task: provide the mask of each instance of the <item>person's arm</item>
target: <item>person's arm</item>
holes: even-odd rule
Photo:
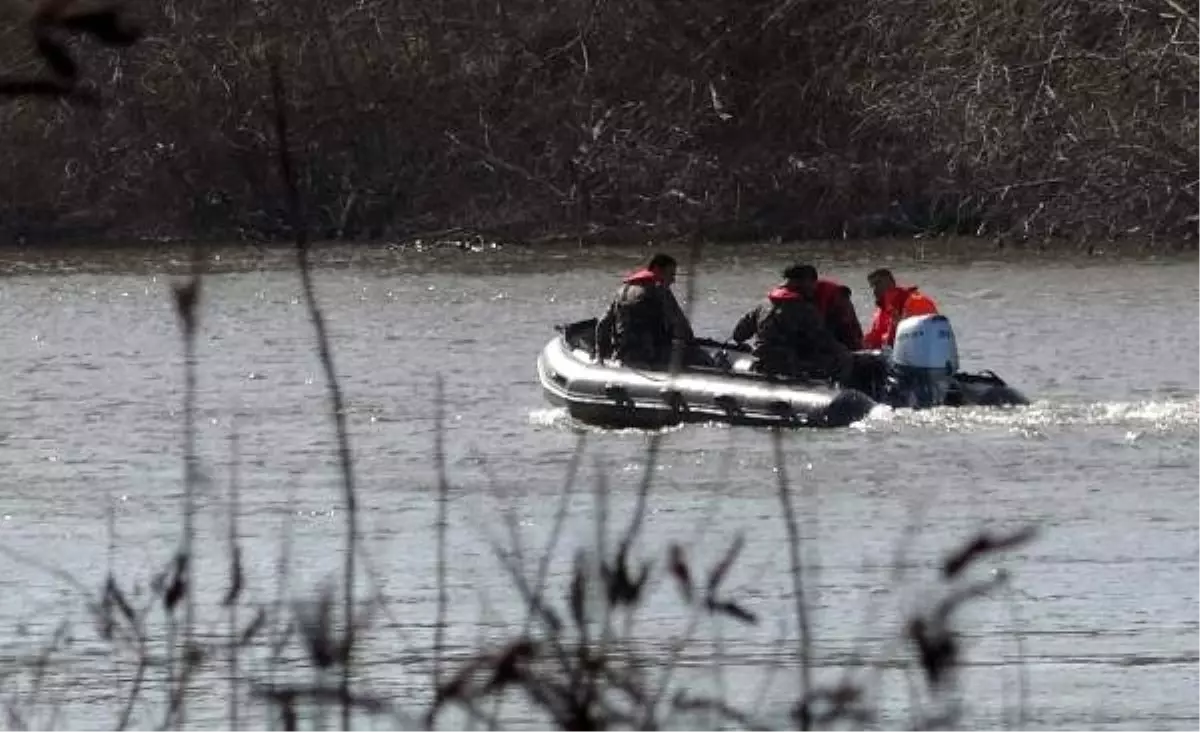
[[[872,322],[868,331],[863,337],[862,342],[864,348],[869,349],[878,349],[882,348],[888,335],[890,328],[890,321],[885,310],[881,307],[877,307],[873,316]]]
[[[844,344],[851,350],[859,350],[864,347],[863,343],[864,335],[853,304],[849,297],[843,296],[837,301],[836,320]]]
[[[602,361],[612,356],[613,346],[613,336],[616,304],[614,300],[609,306],[605,313],[597,323],[595,334],[596,355],[597,361]]]
[[[754,308],[744,314],[736,323],[731,336],[733,341],[740,344],[748,340],[755,334],[757,327],[757,319],[758,309]]]
[[[904,305],[897,307],[893,307],[889,314],[888,327],[885,344],[890,346],[894,344],[899,323],[904,319],[911,316],[904,312]]]
[[[670,329],[672,338],[689,345],[694,339],[694,333],[687,318],[670,288],[662,288],[666,321]]]

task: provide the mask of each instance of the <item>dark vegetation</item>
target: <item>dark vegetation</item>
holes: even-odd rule
[[[853,2],[622,0],[390,3],[373,0],[280,3],[197,0],[135,5],[146,39],[128,53],[97,51],[68,101],[45,98],[60,81],[39,82],[41,97],[0,106],[0,236],[12,241],[67,237],[289,238],[288,205],[274,177],[274,154],[263,116],[271,95],[264,58],[274,52],[288,72],[299,185],[309,203],[304,216],[316,239],[435,238],[465,231],[517,241],[633,239],[699,231],[710,239],[859,237],[951,233],[1043,242],[1126,237],[1195,247],[1197,224],[1197,17],[1194,5],[1173,0],[857,0]],[[22,0],[6,0],[10,22],[0,26],[0,72],[29,76],[49,62],[62,79],[76,70],[28,41]],[[121,26],[99,28],[99,40],[124,41]]]
[[[203,280],[198,249],[195,273],[173,290],[183,349],[184,493],[179,547],[153,583],[151,594],[139,598],[129,581],[112,573],[93,584],[48,567],[86,599],[95,630],[114,658],[128,659],[128,676],[117,679],[126,697],[112,723],[122,729],[152,713],[164,729],[189,727],[189,693],[201,668],[224,662],[228,669],[228,723],[236,729],[251,705],[267,705],[279,727],[294,729],[321,720],[325,709],[340,710],[338,728],[349,728],[359,715],[379,716],[396,725],[436,726],[451,709],[477,723],[496,728],[502,705],[521,702],[531,718],[558,729],[661,728],[689,715],[703,725],[755,729],[778,727],[778,720],[758,719],[759,709],[737,709],[719,695],[696,692],[681,681],[680,656],[695,639],[702,622],[752,624],[759,622],[754,606],[725,585],[743,544],[736,538],[717,563],[698,567],[676,543],[656,563],[638,548],[664,434],[650,435],[634,509],[610,545],[608,485],[601,481],[595,489],[596,543],[578,554],[563,597],[549,595],[548,561],[557,549],[567,505],[586,447],[583,435],[567,469],[558,518],[531,580],[518,540],[495,548],[498,565],[510,576],[528,611],[527,621],[506,640],[449,659],[444,652],[447,512],[450,487],[440,430],[431,454],[438,467],[438,518],[430,539],[438,543],[438,608],[432,649],[432,687],[427,700],[389,698],[365,692],[355,661],[369,607],[387,607],[391,599],[379,593],[355,594],[362,576],[373,578],[358,536],[354,465],[343,418],[335,362],[312,285],[304,201],[295,172],[306,167],[292,152],[304,148],[289,132],[294,106],[280,56],[268,51],[264,60],[271,91],[261,122],[274,165],[263,168],[281,177],[283,214],[294,237],[298,271],[328,389],[330,417],[336,430],[347,523],[341,584],[306,603],[291,604],[283,576],[273,601],[260,601],[261,589],[247,586],[238,530],[239,494],[236,465],[228,480],[227,588],[218,602],[195,596],[196,534],[194,524],[201,473],[194,444],[195,338]],[[1003,570],[982,579],[972,575],[988,558],[1032,539],[1032,530],[972,536],[943,559],[936,587],[909,616],[899,639],[907,653],[894,649],[847,670],[836,683],[814,676],[809,567],[804,561],[798,513],[812,520],[816,504],[798,507],[787,472],[781,431],[770,432],[775,450],[774,486],[789,539],[788,566],[795,601],[797,686],[788,726],[804,729],[879,722],[873,692],[883,670],[899,656],[911,659],[911,722],[917,727],[961,725],[961,704],[955,683],[968,651],[954,621],[959,607],[1011,581]],[[111,32],[119,18],[77,3],[53,1],[34,29],[54,78],[16,77],[0,82],[0,95],[58,97],[73,103],[97,102],[102,92],[76,86],[75,57],[51,34],[85,32],[108,44],[134,40],[136,34]],[[50,726],[55,699],[43,695],[43,686],[61,665],[70,631],[61,625],[40,656],[5,680],[25,676],[29,692],[8,694],[4,703],[9,727]],[[661,578],[674,584],[679,596],[681,622],[667,657],[646,657],[630,629],[651,583]],[[282,682],[273,673],[291,648],[313,672],[311,683]],[[894,582],[903,580],[904,542],[896,556]],[[7,556],[39,566],[37,560],[0,547]],[[225,633],[200,635],[195,629],[222,626]],[[224,619],[198,616],[206,608],[222,613]],[[245,663],[266,656],[267,667]],[[1024,683],[1018,713],[1024,711]]]

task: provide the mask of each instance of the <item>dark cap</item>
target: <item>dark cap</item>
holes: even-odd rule
[[[878,280],[890,281],[894,282],[895,280],[893,273],[888,268],[879,268],[869,273],[867,279],[872,283]]]
[[[648,261],[646,267],[649,269],[666,269],[672,267],[677,267],[677,262],[675,258],[668,254],[661,252],[657,252]]]
[[[807,280],[814,281],[819,277],[816,268],[811,265],[805,264],[795,264],[784,270],[783,275],[786,280],[806,281]]]

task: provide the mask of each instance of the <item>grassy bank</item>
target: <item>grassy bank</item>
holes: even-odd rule
[[[828,272],[889,266],[904,270],[931,265],[955,266],[982,263],[1020,267],[1069,263],[1079,265],[1156,261],[1196,265],[1196,247],[1171,248],[1163,242],[1120,240],[1109,242],[997,242],[959,237],[920,238],[882,238],[867,240],[785,242],[781,241],[706,243],[706,259],[714,266],[745,259],[769,262],[806,258]],[[313,268],[326,273],[341,269],[423,273],[456,273],[464,276],[487,275],[502,271],[518,277],[530,273],[570,272],[582,268],[608,269],[615,278],[658,249],[679,254],[688,250],[687,242],[655,239],[612,244],[582,244],[565,241],[528,244],[509,242],[480,244],[476,241],[359,243],[329,241],[313,242],[310,255]],[[189,271],[192,242],[146,242],[131,240],[103,241],[50,241],[0,247],[0,274],[22,276],[85,274],[119,274],[183,276]],[[205,244],[205,272],[219,274],[253,271],[291,271],[294,267],[294,252],[286,242],[225,242]]]
[[[588,1],[486,4],[449,0],[434,7],[374,2],[247,4],[200,0],[133,7],[148,35],[127,53],[69,45],[88,57],[80,81],[101,97],[102,107],[42,98],[0,106],[7,143],[0,152],[0,236],[11,241],[161,237],[270,240],[289,236],[283,192],[273,176],[264,49],[275,48],[289,77],[300,185],[310,203],[304,216],[318,238],[377,240],[452,237],[463,232],[523,242],[632,242],[698,232],[710,240],[831,239],[946,233],[980,236],[984,245],[1066,246],[1129,237],[1153,247],[1196,246],[1197,142],[1196,13],[1171,0],[1103,4],[1088,0],[807,3]],[[40,65],[16,16],[0,64],[13,74],[34,74]]]

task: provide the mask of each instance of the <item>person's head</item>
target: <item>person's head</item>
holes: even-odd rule
[[[872,290],[877,304],[882,302],[885,293],[890,289],[896,286],[896,282],[894,277],[890,270],[885,268],[881,268],[869,273],[867,280]]]
[[[795,264],[784,270],[783,274],[787,288],[801,293],[808,297],[812,297],[815,291],[818,274],[816,268],[807,264]]]
[[[646,268],[656,274],[665,284],[669,286],[673,284],[675,280],[677,268],[677,261],[670,255],[663,253],[656,253],[651,257],[647,263]]]

